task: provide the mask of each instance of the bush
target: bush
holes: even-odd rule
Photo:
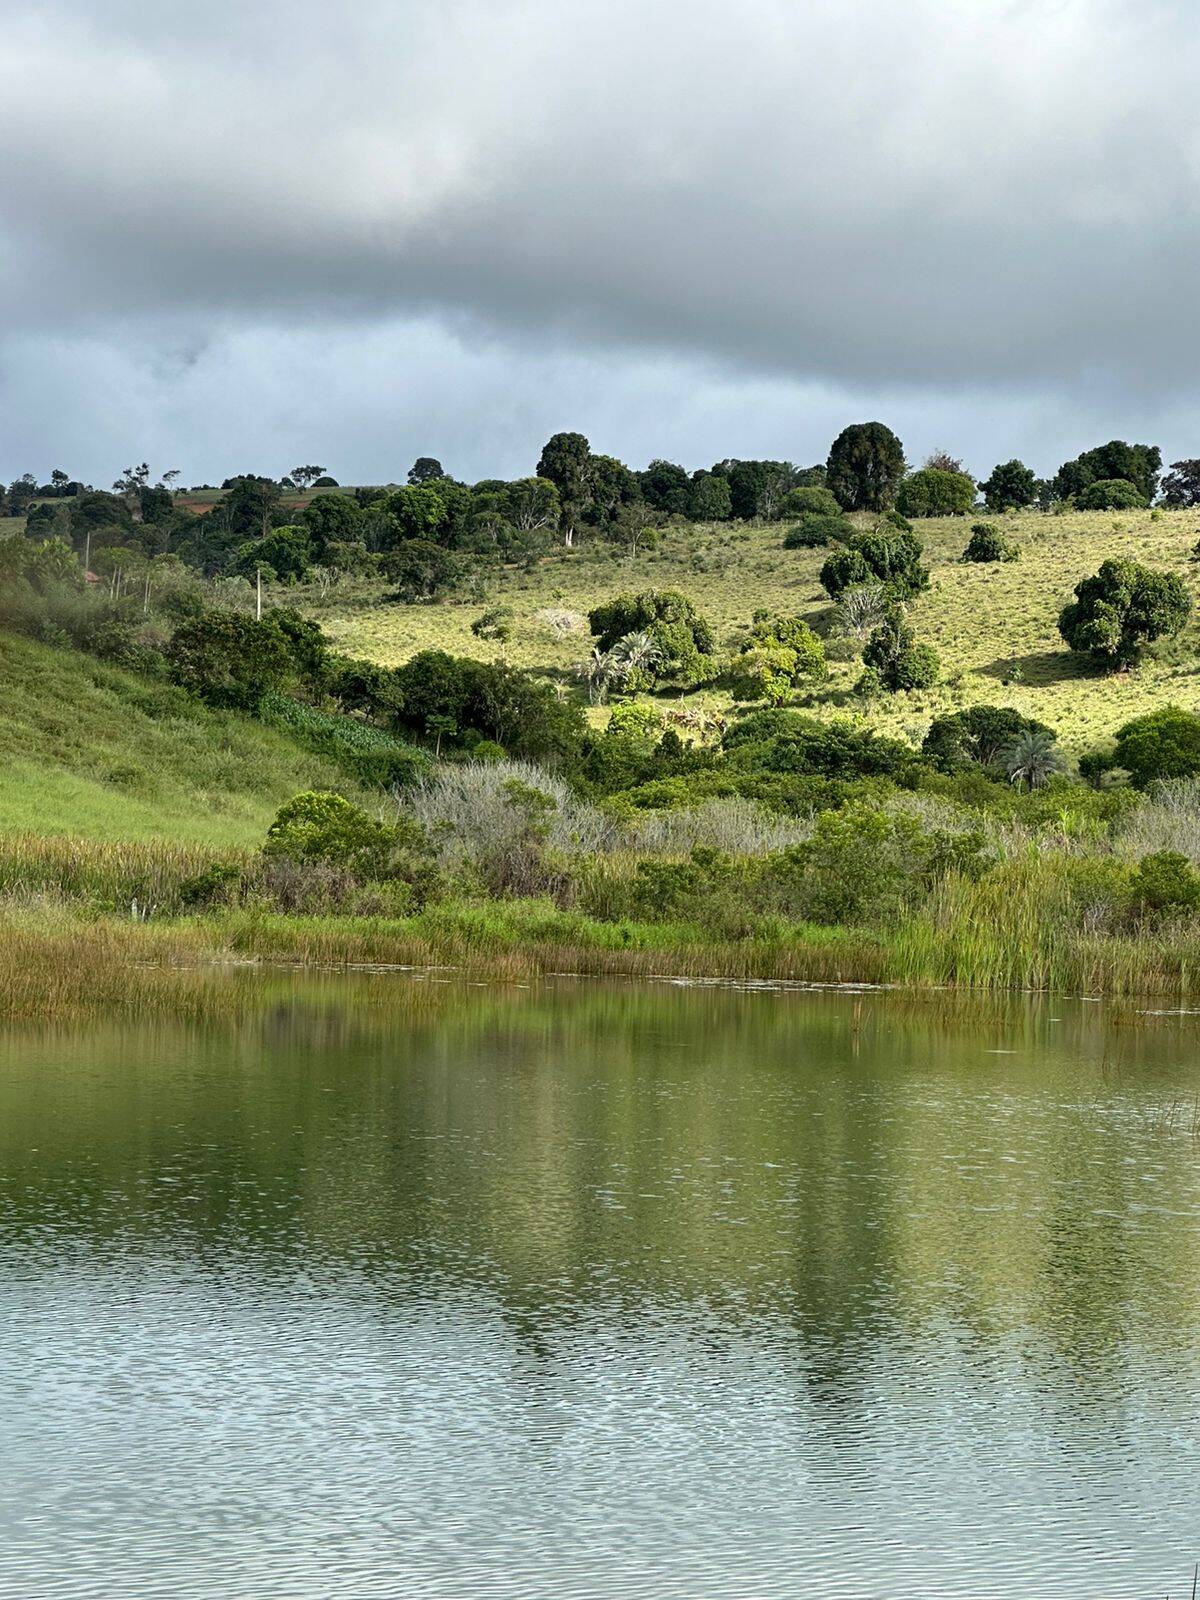
[[[966,514],[975,503],[976,487],[972,479],[964,473],[933,468],[924,468],[911,474],[900,484],[896,499],[896,507],[906,517],[924,517]]]
[[[820,582],[832,599],[838,599],[847,589],[878,580],[892,599],[906,599],[928,587],[929,573],[919,560],[924,550],[921,540],[912,532],[881,530],[853,536],[844,548],[833,552],[823,565],[820,574]]]
[[[781,509],[782,516],[804,518],[810,516],[842,518],[842,509],[837,499],[829,489],[818,486],[804,486],[790,490],[784,498]]]
[[[1144,509],[1148,502],[1136,485],[1124,479],[1097,480],[1088,486],[1077,496],[1076,503],[1080,509],[1094,511]]]
[[[827,672],[824,647],[818,636],[801,618],[777,617],[761,614],[755,620],[748,640],[730,666],[730,686],[737,699],[765,698],[778,704],[801,684],[823,678]]]
[[[1156,711],[1130,721],[1117,731],[1115,748],[1107,760],[1107,768],[1119,767],[1128,771],[1135,786],[1144,788],[1155,780],[1188,778],[1200,775],[1200,717],[1177,706],[1169,705]]]
[[[710,624],[681,592],[670,590],[620,595],[588,612],[588,621],[600,652],[605,653],[625,644],[631,636],[647,638],[654,649],[642,652],[647,657],[640,669],[650,684],[665,682],[686,685],[702,679],[710,669],[706,659],[715,651],[715,640]]]
[[[468,570],[460,557],[433,542],[419,539],[403,540],[383,555],[381,565],[384,576],[397,585],[395,594],[389,597],[407,603],[431,603],[445,598],[461,588]]]
[[[1021,733],[1036,730],[1054,737],[1051,730],[1041,723],[1025,717],[1011,708],[977,704],[961,712],[941,716],[934,719],[922,743],[922,754],[942,772],[953,772],[971,764],[999,767],[999,757]]]
[[[1075,589],[1076,600],[1062,610],[1057,627],[1071,650],[1089,654],[1110,667],[1135,663],[1145,645],[1162,636],[1178,634],[1191,613],[1191,601],[1181,580],[1175,574],[1155,572],[1128,560],[1105,560],[1097,574],[1082,581]]]
[[[860,777],[894,775],[914,760],[911,747],[844,720],[823,721],[793,710],[776,709],[753,712],[736,720],[726,732],[722,742],[730,765],[769,772],[851,779]]]
[[[392,831],[340,795],[327,791],[305,791],[281,806],[267,831],[263,854],[299,862],[320,861],[364,872],[369,875],[383,872],[394,836]]]
[[[882,687],[890,691],[909,690],[931,686],[939,679],[940,663],[937,653],[930,646],[916,643],[913,630],[897,610],[871,636],[861,657],[866,668],[875,672]]]
[[[1019,549],[1004,537],[1000,529],[994,524],[978,523],[973,525],[970,539],[960,559],[965,563],[986,563],[1015,561],[1019,556]]]
[[[839,511],[835,514],[821,514],[811,513],[803,515],[798,522],[785,533],[782,544],[784,549],[815,548],[846,540],[852,537],[854,532],[853,525]],[[827,491],[794,491],[799,492],[817,492],[823,493]]]
[[[165,650],[172,680],[211,706],[255,711],[268,691],[283,686],[292,675],[293,664],[286,639],[279,629],[237,613],[213,610],[181,624]]]
[[[1153,853],[1143,857],[1132,875],[1131,885],[1134,901],[1142,910],[1160,914],[1192,912],[1200,906],[1200,878],[1187,857],[1179,852],[1167,850]]]

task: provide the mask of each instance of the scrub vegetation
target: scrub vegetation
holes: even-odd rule
[[[844,430],[822,466],[727,461],[694,475],[663,460],[636,474],[573,433],[554,436],[530,478],[465,486],[422,457],[402,485],[345,491],[316,466],[184,494],[136,467],[104,493],[56,476],[5,490],[0,555],[0,907],[12,950],[91,947],[98,962],[125,947],[153,965],[212,957],[493,965],[507,971],[625,971],[1190,994],[1200,952],[1200,732],[1193,597],[1200,532],[1200,463],[1162,464],[1152,447],[1112,442],[1039,481],[1019,462],[1001,463],[981,485],[943,452],[911,471],[891,430],[874,423]],[[0,988],[11,1009],[37,1009],[39,984],[66,1004],[72,980],[47,957],[39,977],[7,964]]]

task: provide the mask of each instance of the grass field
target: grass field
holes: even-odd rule
[[[333,766],[301,750],[281,734],[239,715],[210,713],[170,687],[139,678],[76,653],[0,633],[0,831],[58,834],[101,840],[157,838],[221,846],[258,845],[278,805],[301,789],[317,786],[345,788],[344,778]]]
[[[931,519],[920,524],[933,585],[911,608],[918,635],[935,646],[943,658],[943,682],[933,690],[887,696],[864,709],[846,697],[861,669],[858,661],[832,663],[829,683],[806,698],[817,715],[860,714],[884,731],[919,740],[933,715],[979,701],[1010,705],[1057,728],[1067,748],[1077,753],[1100,742],[1127,719],[1170,700],[1200,710],[1200,627],[1194,622],[1179,639],[1163,644],[1134,672],[1105,677],[1067,651],[1056,630],[1057,615],[1078,581],[1116,554],[1178,572],[1200,600],[1200,569],[1187,560],[1200,535],[1200,511],[1181,512],[1026,514],[997,519],[1022,551],[1018,562],[995,565],[960,565],[972,519]],[[538,614],[553,607],[581,613],[624,589],[679,587],[712,619],[723,644],[760,608],[798,613],[816,624],[829,606],[816,578],[826,552],[782,550],[783,525],[684,527],[667,531],[657,549],[628,559],[601,543],[548,558],[533,572],[509,570],[489,578],[485,603],[513,609],[513,636],[503,647],[477,639],[469,629],[485,602],[409,606],[381,601],[381,590],[346,587],[323,598],[303,590],[303,607],[321,621],[338,648],[394,665],[429,646],[545,670],[566,678],[591,645],[586,629],[561,639]],[[721,694],[701,693],[692,702],[722,706]]]

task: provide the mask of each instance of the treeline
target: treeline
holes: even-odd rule
[[[1131,509],[1158,502],[1175,508],[1200,505],[1200,459],[1176,461],[1164,477],[1159,447],[1113,440],[1064,463],[1052,478],[1042,479],[1018,459],[998,464],[979,482],[954,458],[940,451],[912,470],[897,435],[880,422],[844,428],[823,464],[799,467],[789,461],[728,459],[696,472],[659,458],[641,472],[593,449],[581,433],[558,433],[546,443],[532,477],[461,483],[430,456],[417,459],[402,486],[361,487],[343,493],[321,466],[297,467],[279,480],[250,473],[225,480],[212,507],[198,514],[178,503],[173,471],[151,484],[147,465],[127,469],[110,491],[93,490],[58,469],[44,485],[28,474],[0,493],[0,514],[25,516],[30,537],[62,537],[91,568],[121,587],[123,569],[170,554],[207,577],[254,578],[258,572],[282,582],[371,574],[395,585],[397,599],[431,601],[462,587],[482,563],[534,562],[556,545],[572,548],[586,538],[602,539],[631,552],[649,545],[670,523],[765,520],[895,510],[907,519],[966,514],[981,503],[995,514],[1030,508]]]

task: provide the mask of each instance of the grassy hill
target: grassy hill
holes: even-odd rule
[[[135,676],[76,653],[0,633],[0,829],[106,840],[163,838],[181,842],[224,846],[257,845],[279,804],[299,790],[316,786],[346,788],[343,773],[297,746],[283,734],[239,715],[210,712],[168,686]]]
[[[979,701],[1012,706],[1057,728],[1067,748],[1077,752],[1098,743],[1124,721],[1168,700],[1200,710],[1200,624],[1160,648],[1135,672],[1104,677],[1065,650],[1055,624],[1076,583],[1114,554],[1178,571],[1200,601],[1200,570],[1187,559],[1200,536],[1200,511],[1031,514],[994,518],[1022,550],[1019,561],[1002,565],[959,565],[972,519],[932,519],[919,525],[932,575],[932,589],[912,605],[918,636],[934,645],[943,657],[943,682],[933,690],[888,696],[862,711],[869,723],[919,740],[933,715]],[[488,579],[485,603],[513,608],[513,636],[503,647],[480,640],[469,631],[485,600],[428,606],[383,603],[379,589],[338,589],[325,598],[306,594],[305,604],[341,649],[389,664],[399,664],[421,648],[436,647],[568,675],[591,645],[586,630],[559,637],[545,614],[554,609],[581,613],[624,589],[680,588],[711,618],[723,643],[761,607],[818,622],[829,604],[816,578],[826,551],[783,551],[784,525],[722,525],[670,529],[657,548],[628,559],[600,542],[546,559],[534,572],[507,571]],[[830,682],[811,696],[811,709],[824,716],[864,709],[846,698],[862,667],[856,660],[832,663]],[[720,707],[723,696],[706,691],[690,701]]]

